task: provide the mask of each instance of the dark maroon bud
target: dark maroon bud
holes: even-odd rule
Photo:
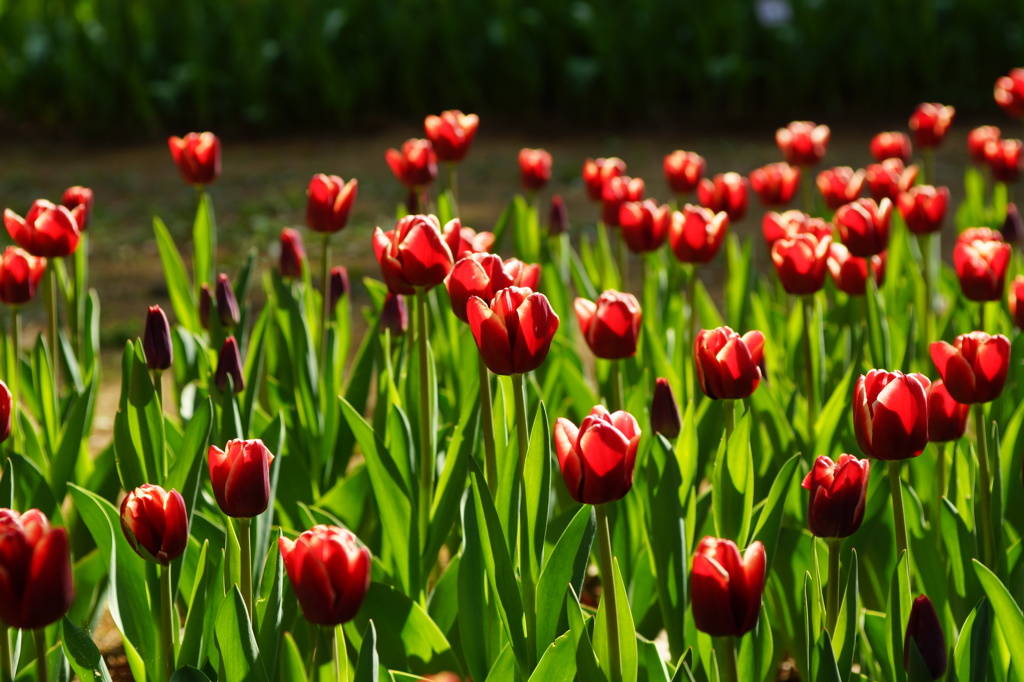
[[[157,304],[149,307],[143,338],[143,347],[147,363],[150,370],[165,370],[171,367],[173,360],[173,348],[169,323],[165,314]]]
[[[216,301],[218,314],[222,327],[228,328],[232,328],[238,324],[240,320],[240,315],[238,306],[230,280],[225,274],[219,274],[216,286]]]
[[[0,380],[0,444],[9,437],[11,430],[11,424],[14,412],[13,405],[12,394],[10,390],[4,382]]]
[[[653,430],[670,440],[676,439],[681,431],[681,419],[677,403],[670,385],[666,378],[657,378],[652,401],[650,417]]]
[[[405,334],[408,324],[408,316],[405,301],[403,296],[399,294],[394,294],[389,292],[385,300],[381,321],[381,330],[390,330],[392,336],[399,336]]]
[[[1011,202],[1007,205],[1007,213],[1001,230],[1004,240],[1008,242],[1015,243],[1020,242],[1024,236],[1024,221],[1015,203]]]
[[[199,305],[199,313],[201,325],[204,329],[209,329],[210,315],[213,304],[213,298],[208,285],[204,282],[201,286]]]
[[[306,259],[306,255],[301,235],[296,229],[286,227],[281,231],[280,244],[279,270],[282,278],[301,278],[303,270],[303,265]]]
[[[556,194],[551,198],[551,205],[548,218],[548,231],[550,237],[564,233],[568,228],[568,214],[564,201],[561,196]]]
[[[346,268],[343,266],[336,266],[331,269],[330,274],[329,292],[330,298],[330,310],[334,310],[339,300],[349,292],[349,282]]]
[[[232,378],[234,393],[241,393],[244,389],[244,384],[242,364],[238,345],[235,337],[230,336],[225,341],[219,353],[215,376],[215,382],[218,388],[222,392],[226,390],[228,377]]]
[[[909,670],[911,651],[911,639],[915,643],[933,679],[938,680],[945,675],[947,668],[947,657],[946,642],[941,625],[933,604],[927,596],[921,595],[915,599],[910,615],[905,636],[903,661],[905,670]]]

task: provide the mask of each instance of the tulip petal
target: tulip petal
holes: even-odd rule
[[[512,362],[512,351],[504,321],[490,309],[481,298],[475,296],[470,298],[467,304],[467,318],[482,359],[489,370],[496,374],[505,375],[510,375],[514,373],[514,368]]]
[[[48,625],[60,619],[67,611],[73,602],[74,592],[70,560],[68,537],[65,528],[56,528],[47,533],[36,546],[29,569],[29,577],[22,596],[21,605],[22,627],[34,629]]]
[[[712,636],[731,636],[737,634],[738,627],[733,614],[730,599],[730,576],[718,563],[702,554],[698,553],[694,558],[690,577],[691,601],[696,628]]]

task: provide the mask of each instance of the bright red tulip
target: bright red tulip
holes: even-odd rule
[[[689,194],[694,191],[704,174],[706,165],[704,158],[693,152],[677,150],[664,157],[663,170],[667,181],[673,193],[678,194]]]
[[[916,234],[926,234],[940,231],[950,200],[950,193],[947,187],[936,187],[929,185],[917,185],[904,192],[900,193],[897,199],[897,206],[909,230]]]
[[[70,256],[77,248],[81,237],[77,221],[69,210],[63,206],[57,206],[46,200],[35,200],[24,219],[9,209],[5,209],[4,216],[5,225],[10,236],[24,250],[36,257],[53,258]]]
[[[697,375],[701,388],[708,397],[714,399],[742,399],[750,396],[758,386],[762,375],[760,370],[765,336],[759,331],[751,331],[742,336],[726,326],[711,330],[702,330],[698,333],[694,346]]]
[[[317,525],[303,533],[294,541],[279,537],[279,548],[288,577],[306,620],[315,625],[330,626],[340,625],[354,618],[362,604],[371,582],[371,558],[369,552],[350,531],[333,526]]]
[[[909,127],[915,139],[915,144],[922,148],[934,148],[939,146],[943,140],[953,120],[956,108],[935,103],[923,103],[918,105],[909,120]]]
[[[437,217],[432,215],[408,215],[399,220],[394,229],[386,232],[377,227],[374,232],[373,243],[375,255],[380,265],[384,281],[392,292],[409,295],[415,293],[417,288],[430,289],[442,282],[453,267],[452,252],[442,235]]]
[[[457,261],[476,253],[487,253],[493,245],[495,238],[493,233],[484,231],[478,232],[468,227],[463,227],[460,218],[454,218],[445,225],[442,234],[444,240],[453,256],[453,260]]]
[[[826,125],[817,125],[808,121],[793,121],[787,127],[778,129],[776,133],[776,142],[786,161],[790,164],[803,167],[817,165],[825,155],[830,136],[830,128]]]
[[[444,162],[459,162],[464,159],[476,133],[480,121],[476,114],[464,114],[458,110],[443,111],[439,116],[432,115],[425,117],[424,126],[426,135],[436,152],[438,160]]]
[[[553,236],[562,234],[566,232],[569,225],[567,209],[563,199],[560,195],[554,195],[551,200],[551,204],[548,215],[548,232],[549,236]]]
[[[282,277],[288,279],[301,278],[306,258],[306,254],[301,234],[293,228],[285,227],[281,231],[280,240],[279,272]]]
[[[905,166],[902,160],[893,158],[879,163],[869,165],[865,172],[865,178],[872,196],[877,202],[887,198],[895,202],[900,193],[908,191],[914,185],[918,172],[917,164]]]
[[[928,442],[945,442],[957,440],[963,436],[970,410],[969,405],[960,403],[954,400],[947,390],[943,381],[939,379],[931,383],[926,393],[927,399],[928,421]]]
[[[619,226],[620,208],[624,203],[641,201],[645,190],[645,184],[642,179],[619,175],[607,179],[602,188],[602,219],[608,226]]]
[[[28,302],[34,297],[37,287],[46,269],[46,259],[33,256],[21,248],[8,246],[4,251],[0,263],[0,301],[9,305],[16,305]]]
[[[981,165],[986,163],[985,147],[988,141],[1001,139],[1001,130],[995,126],[986,125],[975,128],[970,131],[967,138],[967,146],[968,152],[972,160],[976,164]]]
[[[358,188],[358,181],[354,178],[346,183],[339,176],[333,175],[318,174],[313,176],[307,189],[306,224],[312,230],[322,233],[332,233],[340,231],[347,225]]]
[[[65,528],[52,528],[46,516],[38,510],[32,509],[22,514],[9,509],[0,509],[0,620],[7,626],[25,630],[42,628],[59,620],[66,614],[74,599],[74,590],[68,536]]]
[[[498,291],[514,286],[536,290],[540,275],[540,264],[528,265],[514,258],[503,261],[499,256],[485,253],[475,253],[458,261],[450,272],[445,281],[453,311],[458,318],[464,322],[468,322],[467,307],[470,298],[477,296],[486,301],[492,300]]]
[[[467,317],[481,357],[490,372],[501,375],[523,374],[538,368],[546,358],[553,337],[559,325],[559,319],[552,309],[548,300],[544,295],[523,287],[510,287],[497,292],[489,304],[479,297],[471,297],[467,305]]]
[[[799,295],[812,294],[822,288],[828,271],[829,250],[832,243],[831,235],[827,235],[820,240],[812,234],[803,233],[777,240],[772,247],[771,256],[780,280],[788,293]]]
[[[173,363],[173,347],[170,326],[166,315],[158,305],[149,307],[143,335],[143,348],[147,363],[147,367],[151,370],[162,371],[170,368]]]
[[[615,157],[593,159],[589,158],[585,161],[582,172],[582,176],[590,201],[603,201],[603,188],[608,179],[623,175],[626,170],[626,164],[620,159]]]
[[[819,240],[832,235],[832,225],[819,218],[813,218],[799,210],[791,210],[780,213],[774,212],[767,212],[762,221],[762,232],[769,251],[777,240],[785,238],[791,238],[801,233],[811,234]]]
[[[648,199],[641,202],[626,202],[621,205],[618,223],[621,228],[622,236],[628,248],[635,253],[647,253],[658,249],[665,243],[672,217],[670,207],[666,204],[660,206],[652,200]]]
[[[671,441],[677,438],[683,427],[678,405],[671,387],[666,378],[657,378],[650,409],[650,418],[653,431],[662,435]]]
[[[82,186],[74,186],[66,189],[62,197],[62,205],[70,210],[76,221],[80,232],[85,232],[90,218],[94,196],[93,190]]]
[[[614,360],[635,356],[641,326],[642,314],[639,303],[632,294],[607,290],[594,302],[581,298],[576,298],[574,306],[582,334],[592,352],[599,358]]]
[[[985,158],[994,179],[999,182],[1010,183],[1016,182],[1024,168],[1024,158],[1022,158],[1022,141],[1018,139],[998,139],[987,141],[984,148]]]
[[[939,618],[933,605],[927,596],[921,594],[913,603],[908,621],[903,648],[903,666],[906,671],[910,671],[911,639],[919,652],[933,680],[944,679],[947,669],[947,650],[945,638]]]
[[[534,149],[524,148],[519,151],[518,160],[522,187],[527,191],[538,191],[543,189],[551,179],[552,171],[552,158],[550,153],[543,149]]]
[[[886,461],[901,460],[919,456],[928,441],[926,390],[930,382],[922,375],[873,369],[858,378],[855,390],[853,409],[854,430],[861,450],[867,456]]]
[[[411,190],[415,190],[431,184],[437,176],[437,155],[429,140],[423,139],[408,139],[402,146],[401,151],[391,148],[386,151],[386,160],[392,172],[398,181]]]
[[[696,629],[712,636],[723,637],[727,636],[740,637],[755,628],[760,613],[766,574],[766,556],[764,546],[757,540],[747,548],[742,558],[737,547],[731,540],[706,537],[700,541],[694,557],[690,577],[690,595]]]
[[[1024,118],[1024,68],[1015,68],[1007,75],[997,79],[994,89],[994,97],[997,104],[1010,116],[1017,119]]]
[[[716,213],[707,208],[686,204],[681,211],[672,212],[669,228],[669,243],[677,259],[684,263],[708,263],[714,258],[724,241],[729,222],[728,216],[724,211]]]
[[[1024,275],[1018,275],[1011,284],[1008,297],[1008,309],[1015,325],[1020,329],[1024,329]]]
[[[187,184],[195,186],[208,185],[217,179],[221,171],[221,144],[217,136],[210,132],[197,133],[193,132],[187,134],[184,138],[173,136],[168,139],[168,145],[174,161],[182,177]]]
[[[865,171],[861,170],[854,171],[850,166],[843,166],[824,170],[818,173],[816,180],[817,186],[829,209],[834,211],[844,204],[855,200],[860,196],[865,178]]]
[[[909,162],[912,151],[911,142],[909,136],[901,132],[881,132],[873,137],[870,144],[870,152],[877,162],[881,162],[887,159],[894,158],[901,160],[905,164]]]
[[[955,401],[965,404],[987,403],[995,400],[1003,390],[1009,369],[1010,357],[1010,342],[1004,335],[991,336],[981,331],[976,331],[957,336],[952,345],[943,341],[933,342],[930,347],[931,358],[949,394]]]
[[[703,178],[698,185],[697,193],[700,204],[717,213],[722,211],[726,212],[731,222],[736,222],[742,219],[747,213],[749,201],[748,194],[748,180],[736,172],[731,172],[723,174],[717,174],[711,179]]]
[[[3,381],[0,381],[0,443],[2,443],[10,436],[13,414],[13,400],[11,391]]]
[[[778,207],[789,203],[797,191],[800,181],[800,168],[784,162],[768,164],[752,171],[749,177],[750,185],[759,198],[762,204],[767,207]]]
[[[893,206],[891,200],[883,199],[878,204],[872,199],[861,199],[842,206],[834,214],[834,219],[839,229],[842,241],[854,256],[864,258],[879,254],[888,248],[890,220]]]
[[[833,243],[830,248],[828,259],[828,268],[837,287],[847,295],[862,296],[866,293],[869,261],[872,275],[878,288],[884,283],[886,259],[886,252],[867,258],[859,258],[851,255],[845,246]]]
[[[166,565],[183,554],[188,544],[188,515],[183,498],[177,490],[167,491],[158,485],[144,484],[128,494],[122,501],[120,509],[121,529],[132,548],[145,560]]]
[[[227,442],[225,451],[212,444],[208,451],[208,467],[216,500],[221,510],[228,516],[236,518],[252,518],[264,512],[268,507],[270,495],[269,468],[275,457],[260,439],[248,440],[234,439]]]
[[[232,379],[232,386],[234,393],[241,393],[244,389],[245,385],[239,347],[234,336],[229,336],[220,348],[214,379],[215,384],[222,393],[228,389],[228,379]]]
[[[634,467],[641,431],[635,418],[624,410],[611,413],[602,405],[597,405],[578,427],[566,418],[558,418],[554,429],[554,443],[562,475],[570,495],[579,503],[597,505],[619,500],[629,492],[633,484]]]
[[[862,522],[870,473],[870,462],[866,459],[859,459],[852,455],[842,453],[836,463],[826,456],[819,456],[802,483],[802,487],[810,491],[807,517],[809,529],[814,536],[824,538],[842,538],[850,536],[858,530]]]
[[[1000,300],[1004,294],[1005,277],[1011,254],[1011,246],[1005,242],[1000,232],[987,228],[969,228],[959,236],[953,250],[954,266],[965,297],[974,301],[989,301]]]

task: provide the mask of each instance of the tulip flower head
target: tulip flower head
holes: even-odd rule
[[[964,296],[970,300],[982,302],[1000,300],[1003,296],[1005,284],[1005,277],[1011,254],[1011,248],[999,232],[988,228],[970,228],[959,235],[953,251],[954,265]]]
[[[64,206],[57,206],[47,200],[39,199],[34,202],[24,219],[8,208],[4,211],[5,226],[12,239],[23,249],[36,257],[49,258],[69,257],[77,248],[81,237],[77,221],[70,211]]]
[[[731,222],[739,221],[746,215],[749,203],[747,179],[735,172],[731,172],[723,174],[718,174],[711,178],[703,178],[698,185],[697,192],[699,203],[716,213],[723,211],[727,214]]]
[[[820,242],[826,235],[831,237],[833,226],[822,219],[811,217],[799,210],[790,210],[780,213],[772,211],[766,213],[762,221],[762,231],[767,246],[770,251],[775,242],[784,238],[790,238],[802,233],[813,234]]]
[[[463,227],[459,218],[454,218],[446,224],[443,230],[443,237],[455,261],[457,261],[476,253],[484,253],[489,251],[493,245],[495,238],[493,233],[484,231],[478,232],[468,227]]]
[[[219,391],[223,392],[228,389],[228,379],[231,379],[234,393],[242,393],[245,385],[239,348],[235,336],[229,336],[224,342],[219,352],[214,381]]]
[[[804,167],[817,165],[825,155],[830,138],[830,128],[826,125],[816,125],[812,122],[806,121],[793,121],[787,127],[778,129],[776,133],[776,142],[786,161],[792,165]]]
[[[845,246],[833,243],[830,248],[828,259],[828,268],[837,287],[846,294],[852,296],[863,296],[866,292],[869,267],[877,287],[881,287],[884,281],[887,256],[886,252],[867,258],[859,258],[851,255]]]
[[[997,79],[994,89],[994,97],[997,104],[1010,116],[1017,119],[1024,118],[1024,68],[1015,68],[1008,74]]]
[[[582,172],[582,176],[590,201],[602,201],[604,185],[611,178],[623,175],[626,170],[625,162],[616,157],[594,159],[589,158],[585,161]]]
[[[329,305],[332,312],[334,311],[339,301],[350,292],[350,288],[347,270],[344,266],[339,265],[331,268],[330,275],[329,292],[330,300]]]
[[[930,355],[948,393],[955,401],[965,404],[986,403],[996,399],[1004,388],[1010,364],[1010,341],[1003,335],[990,336],[980,330],[956,337],[953,344],[942,341],[933,342],[930,347]]]
[[[694,347],[697,376],[701,388],[708,397],[714,399],[741,399],[749,397],[757,387],[761,379],[760,365],[763,353],[764,335],[759,331],[751,331],[741,336],[727,326],[698,332]]]
[[[915,110],[911,116],[908,124],[917,146],[923,148],[934,148],[939,146],[943,140],[953,120],[955,113],[955,107],[934,103],[921,103]]]
[[[20,248],[8,246],[4,251],[0,260],[0,302],[10,305],[18,305],[28,302],[34,297],[40,281],[45,271],[47,259],[34,256]]]
[[[861,450],[869,457],[889,461],[908,459],[919,455],[928,442],[928,433],[926,391],[930,382],[922,375],[873,369],[858,378],[855,390],[853,409],[854,430]]]
[[[475,114],[464,114],[458,110],[449,110],[442,112],[439,116],[431,115],[426,117],[424,123],[425,132],[433,147],[436,152],[438,160],[444,162],[460,162],[464,159],[468,152],[479,125],[479,117]]]
[[[865,172],[865,178],[872,196],[877,202],[887,198],[895,203],[900,193],[908,191],[913,186],[919,170],[917,164],[906,166],[900,159],[888,159],[879,163],[869,165]]]
[[[778,162],[763,166],[751,172],[749,179],[751,187],[758,196],[762,204],[767,207],[778,207],[789,203],[795,194],[800,182],[800,168],[784,162]]]
[[[673,193],[683,195],[692,193],[696,188],[705,171],[705,159],[696,153],[677,150],[664,157],[663,170],[667,181]]]
[[[635,356],[641,326],[642,314],[638,301],[633,294],[607,290],[594,302],[581,298],[575,298],[574,307],[583,336],[593,353],[600,358],[614,360]]]
[[[170,326],[166,315],[158,305],[149,306],[143,337],[143,347],[148,369],[158,371],[162,371],[170,368],[173,363],[173,347]]]
[[[873,137],[870,144],[870,151],[874,159],[880,163],[887,159],[895,158],[900,160],[905,164],[909,162],[912,151],[911,142],[909,136],[901,132],[881,132]]]
[[[195,186],[203,186],[208,185],[217,179],[221,171],[221,146],[219,138],[211,132],[196,133],[192,132],[183,137],[172,136],[168,140],[169,148],[173,159],[182,177],[187,184]]]
[[[729,223],[729,216],[723,211],[716,213],[707,208],[686,204],[681,211],[672,212],[669,228],[669,243],[674,254],[679,262],[705,264],[710,262],[718,252],[724,240]]]
[[[486,301],[491,301],[499,290],[514,286],[536,290],[540,275],[540,265],[526,265],[514,257],[504,261],[496,255],[484,253],[475,253],[458,261],[449,274],[445,281],[454,314],[464,322],[468,322],[467,305],[471,297],[476,296]]]
[[[229,329],[238,325],[240,321],[240,312],[231,281],[226,274],[222,273],[218,275],[215,291],[216,305],[221,326]]]
[[[1014,202],[1008,202],[1006,209],[1006,215],[1000,231],[1004,239],[1009,242],[1021,242],[1024,237],[1024,221],[1017,206]]]
[[[0,622],[7,626],[26,630],[42,628],[59,620],[66,614],[74,599],[74,590],[68,536],[65,528],[52,528],[47,517],[40,510],[32,509],[22,514],[9,509],[0,509]]]
[[[275,457],[260,439],[248,440],[235,439],[227,442],[224,450],[212,444],[208,451],[208,467],[216,500],[221,510],[228,516],[236,518],[252,518],[264,512],[268,508],[270,493],[269,468]]]
[[[970,410],[969,405],[960,403],[954,400],[947,390],[943,381],[939,379],[931,383],[926,393],[928,416],[928,442],[947,442],[960,439],[965,432],[967,420]]]
[[[1013,183],[1017,181],[1024,166],[1024,158],[1022,158],[1022,141],[1018,139],[997,139],[987,141],[984,147],[985,159],[994,180],[998,182]]]
[[[184,553],[188,542],[188,515],[183,498],[177,490],[166,491],[158,485],[144,484],[128,494],[122,501],[120,509],[121,528],[130,545],[143,559],[166,566]]]
[[[452,251],[442,235],[438,218],[433,215],[408,215],[399,220],[394,229],[386,232],[377,227],[374,232],[373,243],[375,255],[380,265],[383,277],[390,291],[407,295],[415,293],[417,289],[430,289],[442,282],[453,267]]]
[[[668,380],[660,377],[656,381],[650,411],[650,418],[653,431],[662,435],[670,440],[676,439],[681,431],[682,425],[678,404]]]
[[[936,187],[929,185],[917,185],[904,192],[900,193],[897,199],[897,206],[909,230],[915,234],[926,234],[940,231],[950,200],[949,188],[945,187]]]
[[[512,286],[497,292],[489,304],[477,296],[472,296],[467,304],[467,318],[481,357],[488,369],[495,374],[504,375],[522,374],[533,370],[540,366],[546,358],[554,335],[559,325],[559,320],[546,297],[527,288]]]
[[[432,183],[437,175],[437,155],[430,141],[425,139],[408,139],[402,146],[401,151],[393,148],[387,150],[385,156],[390,169],[398,181],[411,190],[418,190]]]
[[[524,148],[519,151],[518,162],[520,171],[521,185],[525,191],[534,192],[542,190],[550,181],[552,173],[552,158],[550,153],[543,149],[536,149]]]
[[[13,416],[14,415],[12,394],[6,383],[0,380],[0,445],[10,436]]]
[[[870,472],[870,462],[866,459],[858,459],[852,455],[842,454],[835,463],[828,456],[819,456],[802,483],[802,487],[810,491],[807,516],[809,529],[814,536],[824,538],[845,538],[856,532],[862,523]]]
[[[878,204],[872,199],[860,199],[844,205],[836,211],[834,219],[838,227],[842,241],[854,256],[864,258],[880,254],[888,248],[890,222],[893,205],[889,199],[884,199]]]
[[[986,125],[975,128],[970,131],[967,138],[967,149],[973,163],[978,165],[982,165],[986,163],[985,147],[989,141],[999,140],[1001,136],[1001,129],[995,126]]]
[[[85,232],[90,218],[94,196],[93,190],[82,186],[73,186],[65,190],[62,197],[62,205],[70,210],[77,223],[80,232]]]
[[[645,182],[639,178],[633,178],[623,175],[609,177],[605,182],[602,189],[602,219],[607,226],[619,226],[620,210],[625,202],[637,202],[642,200],[645,188]]]
[[[762,542],[756,541],[750,545],[742,556],[732,540],[704,537],[698,545],[690,575],[690,595],[696,629],[712,636],[725,637],[740,637],[756,627],[760,612],[766,575],[766,554]]]
[[[1008,309],[1011,317],[1015,325],[1019,329],[1024,329],[1024,275],[1018,275],[1013,281],[1009,289],[1008,300]]]
[[[665,204],[660,206],[652,200],[648,199],[641,202],[626,202],[621,205],[618,222],[621,228],[622,236],[628,248],[635,253],[645,253],[657,250],[664,244],[667,237],[672,213],[669,206]]]
[[[938,615],[932,603],[926,595],[920,595],[913,603],[908,621],[903,650],[903,668],[909,672],[912,646],[917,649],[933,680],[944,679],[947,668],[947,654],[946,641]]]
[[[559,194],[552,196],[550,208],[548,214],[548,222],[547,224],[549,236],[555,236],[565,233],[568,229],[569,224],[567,208],[563,199]]]
[[[382,334],[385,330],[389,331],[392,337],[401,336],[405,334],[408,328],[408,317],[407,308],[403,295],[387,292],[382,310],[380,326]]]
[[[578,427],[567,419],[559,418],[554,426],[554,443],[560,468],[567,488],[573,499],[582,504],[605,504],[622,498],[630,491],[633,481],[634,467],[641,431],[635,418],[624,410],[611,413],[602,405],[597,405]]]
[[[347,225],[358,190],[358,181],[353,178],[346,183],[339,176],[333,175],[318,174],[313,176],[307,189],[306,226],[317,232],[328,234],[340,231]]]
[[[812,294],[822,288],[828,271],[828,261],[832,238],[829,234],[820,239],[812,234],[802,233],[792,237],[777,240],[772,247],[771,256],[780,280],[788,293],[799,295]]]
[[[298,230],[286,227],[282,229],[280,240],[279,271],[282,278],[291,279],[301,278],[306,257],[306,253],[301,235]]]
[[[315,625],[334,626],[350,621],[358,612],[370,585],[371,556],[368,550],[358,542],[356,536],[346,529],[324,525],[318,525],[302,533],[294,542],[284,537],[279,538],[279,548],[289,580],[306,620]]]
[[[829,209],[834,211],[844,204],[855,200],[860,196],[865,178],[865,170],[854,171],[850,166],[843,166],[824,170],[817,174],[816,184]]]

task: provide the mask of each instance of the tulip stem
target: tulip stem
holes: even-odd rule
[[[51,263],[49,270],[49,275],[46,279],[49,290],[47,311],[48,323],[48,329],[53,376],[53,384],[55,396],[60,397],[60,371],[58,329],[58,277],[55,265]]]
[[[241,559],[240,573],[241,579],[240,587],[247,612],[251,622],[255,621],[252,606],[252,561],[251,538],[251,518],[239,518],[239,539]]]
[[[623,402],[623,391],[621,367],[621,360],[610,360],[609,383],[609,395],[612,411],[616,411],[625,409]]]
[[[621,234],[621,228],[619,237],[616,241],[616,254],[620,281],[621,291],[628,291],[628,253],[624,244],[624,239]]]
[[[417,330],[419,377],[419,402],[418,406],[420,434],[419,453],[419,470],[420,486],[418,500],[418,520],[419,542],[425,545],[429,527],[429,518],[432,505],[434,454],[431,437],[431,425],[429,371],[427,317],[427,289],[419,288],[416,293],[417,311]]]
[[[164,679],[169,681],[175,669],[175,656],[173,636],[173,630],[175,626],[173,612],[173,591],[171,577],[171,568],[169,564],[161,567],[160,577],[161,625],[161,650],[163,661]]]
[[[489,491],[492,496],[496,498],[498,479],[498,473],[494,437],[493,407],[489,373],[482,356],[478,356],[479,380],[480,387],[479,392],[483,432],[482,436],[485,454],[485,468]]]
[[[0,624],[0,682],[9,682],[13,679],[11,668],[11,648],[9,634],[9,630],[6,625]]]
[[[512,374],[512,380],[516,409],[516,417],[518,452],[518,470],[521,494],[519,507],[520,535],[520,574],[523,596],[523,606],[525,614],[527,647],[527,661],[530,669],[525,673],[524,680],[532,674],[536,653],[536,586],[534,582],[532,560],[530,549],[531,543],[524,473],[525,463],[529,449],[529,435],[526,397],[523,374]]]
[[[18,305],[11,305],[10,309],[11,323],[11,337],[13,348],[13,366],[7,369],[11,383],[10,388],[12,396],[10,420],[12,425],[12,439],[11,446],[13,451],[14,444],[20,433],[19,425],[17,420],[19,400],[20,370],[20,314]]]
[[[726,636],[722,638],[725,673],[724,680],[727,682],[738,682],[738,672],[736,642],[734,636]]]
[[[688,335],[685,341],[686,345],[683,350],[683,357],[687,359],[693,351],[697,333],[698,317],[696,309],[696,298],[697,266],[693,265],[689,268],[687,288],[688,326]],[[695,374],[697,369],[694,363],[685,362],[683,363],[687,370],[686,374],[687,380],[688,400],[695,403],[697,399]]]
[[[450,161],[447,165],[447,170],[448,188],[451,193],[453,201],[457,206],[457,175],[456,164]],[[453,205],[453,209],[455,209],[457,214],[457,210]]]
[[[322,247],[321,279],[322,285],[321,289],[322,303],[321,340],[319,361],[321,380],[321,390],[326,386],[328,331],[330,317],[331,313],[330,308],[330,233],[324,233]]]
[[[923,281],[925,308],[923,357],[928,357],[928,350],[930,342],[935,339],[935,328],[933,304],[932,283],[933,276],[932,247],[931,233],[918,235],[919,246],[922,254],[923,268]]]
[[[838,620],[840,605],[839,599],[840,589],[840,538],[830,538],[828,542],[829,556],[827,583],[826,614],[826,630],[834,637],[836,624]]]
[[[48,667],[46,655],[47,655],[47,646],[45,628],[38,628],[33,631],[36,657],[36,662],[37,682],[48,682]]]
[[[888,462],[888,470],[890,482],[896,538],[896,545],[897,563],[902,555],[908,549],[908,544],[900,472],[900,460],[894,460]]]
[[[332,633],[330,628],[327,628],[328,634],[332,638],[333,657],[335,677],[337,682],[347,682],[348,678],[348,667],[347,648],[345,645],[345,637],[342,625],[336,625]]]
[[[807,403],[807,416],[808,454],[813,454],[812,451],[816,444],[816,432],[817,406],[814,389],[814,377],[813,346],[811,342],[814,299],[813,294],[802,297],[803,323],[803,351],[805,366],[805,396]]]
[[[599,547],[600,572],[602,584],[602,601],[605,606],[609,660],[611,671],[611,682],[622,682],[622,673],[616,597],[610,529],[604,504],[598,504],[593,506],[596,513]],[[731,679],[735,682],[735,676]]]
[[[735,400],[727,399],[722,401],[725,415],[725,434],[726,446],[728,446],[731,436],[734,430],[735,422]]]
[[[982,535],[983,541],[983,560],[986,566],[992,567],[994,558],[994,542],[991,523],[991,500],[989,462],[984,412],[984,406],[981,402],[973,405],[977,442],[978,470],[979,476]]]

